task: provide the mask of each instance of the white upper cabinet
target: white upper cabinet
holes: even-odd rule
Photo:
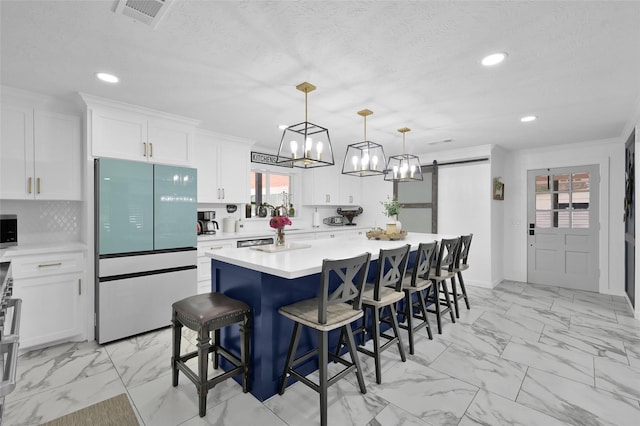
[[[251,141],[230,136],[207,131],[196,131],[196,155],[195,164],[198,170],[198,203],[218,203],[233,204],[246,203],[250,201],[250,147]]]
[[[88,115],[91,152],[93,157],[106,157],[175,165],[190,166],[194,164],[194,132],[197,121],[169,114],[121,103],[83,94],[82,97],[88,107]]]
[[[362,179],[375,179],[375,177],[371,177],[363,178],[347,175],[340,174],[338,179],[339,181],[339,203],[342,205],[358,205],[361,203]]]
[[[304,192],[303,193],[303,204],[308,205],[340,205],[339,188],[339,181],[340,171],[339,166],[331,166],[314,168],[313,170],[302,170]]]
[[[26,106],[19,106],[3,103],[2,110],[0,149],[0,199],[81,200],[81,154],[80,121],[78,116],[60,114]]]

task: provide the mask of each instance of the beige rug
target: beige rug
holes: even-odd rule
[[[42,425],[44,426],[139,426],[139,423],[127,397],[125,393],[95,404],[53,420]]]

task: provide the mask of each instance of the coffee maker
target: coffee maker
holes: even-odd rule
[[[214,220],[216,212],[214,211],[200,211],[196,214],[198,214],[198,222],[200,226],[201,232],[203,234],[211,235],[215,234],[217,229],[219,229],[219,225],[217,221]]]

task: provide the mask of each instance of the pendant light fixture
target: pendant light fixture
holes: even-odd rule
[[[420,162],[419,158],[415,155],[405,154],[405,134],[411,130],[405,127],[398,129],[398,132],[402,133],[403,137],[402,154],[390,157],[386,169],[385,181],[392,181],[403,182],[410,181],[422,181],[423,179]]]
[[[366,129],[366,117],[374,113],[366,108],[356,113],[364,118],[364,141],[348,145],[343,164],[342,173],[343,174],[361,177],[380,175],[385,173],[384,169],[386,162],[383,146],[367,140]]]
[[[308,106],[307,101],[308,93],[316,89],[316,86],[304,81],[295,88],[305,93],[305,121],[301,123],[290,126],[284,129],[278,151],[276,163],[283,165],[287,165],[302,168],[313,168],[334,165],[334,158],[330,139],[328,129],[308,122]]]

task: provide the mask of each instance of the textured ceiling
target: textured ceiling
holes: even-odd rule
[[[261,146],[276,150],[282,133],[276,126],[304,121],[304,95],[294,87],[305,80],[319,87],[309,95],[309,121],[329,128],[336,150],[363,139],[362,118],[355,113],[365,107],[375,112],[367,121],[367,138],[384,145],[389,154],[399,153],[402,139],[396,128],[408,126],[407,151],[416,153],[494,143],[512,149],[624,137],[624,129],[637,114],[640,100],[640,2],[532,2],[330,1],[210,1],[176,0],[156,29],[114,12],[117,1],[1,1],[1,84],[69,98],[83,92],[202,120],[202,127],[255,140]],[[492,69],[480,66],[482,56],[498,51],[508,51],[508,60]],[[93,77],[96,71],[109,71],[121,77],[118,86],[101,83]],[[540,117],[535,123],[521,124],[518,118],[532,113]],[[454,143],[431,146],[427,143],[452,138]]]

